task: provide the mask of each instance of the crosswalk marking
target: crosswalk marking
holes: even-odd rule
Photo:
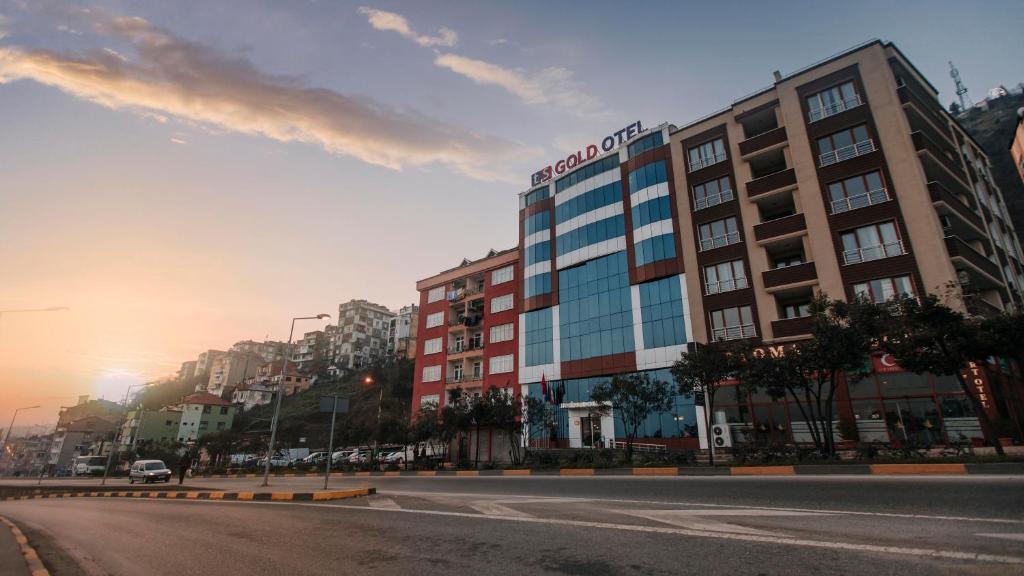
[[[401,509],[401,506],[396,503],[393,499],[381,497],[371,497],[367,500],[369,507],[380,509],[390,509],[394,510]]]
[[[516,510],[493,501],[476,501],[468,503],[470,507],[486,515],[527,518],[534,517],[530,514]]]

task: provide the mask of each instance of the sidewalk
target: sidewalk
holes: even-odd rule
[[[0,576],[31,576],[19,545],[15,539],[14,535],[6,524],[0,523]]]

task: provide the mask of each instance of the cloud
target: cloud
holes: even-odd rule
[[[395,109],[364,97],[354,97],[326,89],[302,86],[296,79],[266,74],[245,60],[231,59],[209,47],[184,40],[139,18],[105,16],[92,12],[97,32],[130,42],[135,49],[131,58],[101,50],[72,54],[0,45],[0,84],[27,78],[112,109],[124,109],[152,117],[170,116],[211,129],[263,136],[283,142],[298,142],[316,145],[327,151],[394,169],[438,163],[481,180],[513,180],[514,163],[530,161],[538,152],[507,140],[485,136],[409,111]]]
[[[359,13],[366,15],[371,26],[378,30],[396,32],[424,47],[433,47],[437,46],[452,47],[456,45],[458,37],[457,32],[442,26],[438,31],[438,36],[433,37],[418,34],[413,31],[405,17],[396,13],[379,10],[364,6],[358,8]]]
[[[183,139],[175,137],[170,137],[170,142],[180,145],[186,145],[187,141]]]
[[[489,62],[469,58],[453,54],[440,54],[434,60],[435,65],[449,69],[480,84],[500,86],[520,98],[524,103],[534,105],[550,105],[564,109],[578,116],[596,117],[609,115],[603,104],[598,98],[585,94],[581,89],[582,84],[574,79],[572,71],[562,67],[548,67],[533,75],[528,75],[521,70],[505,68]]]

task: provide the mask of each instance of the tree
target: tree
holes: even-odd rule
[[[450,447],[453,441],[460,439],[469,431],[471,424],[471,418],[468,411],[469,406],[461,388],[459,387],[449,391],[448,401],[440,412],[439,436],[443,445],[442,461],[447,460]],[[465,457],[461,453],[460,458]]]
[[[532,438],[538,431],[546,436],[546,438],[551,439],[557,426],[557,414],[547,399],[535,396],[526,396],[524,401],[525,407],[525,414],[527,430],[527,435]]]
[[[892,312],[895,324],[881,343],[882,347],[895,358],[902,367],[917,374],[931,373],[937,376],[955,376],[964,393],[971,401],[985,436],[990,438],[997,453],[1004,456],[1003,448],[979,397],[962,373],[972,362],[983,366],[989,357],[1012,346],[1012,341],[999,347],[995,338],[985,337],[985,320],[971,318],[945,304],[936,295],[928,294],[917,299],[905,298],[893,301],[887,306]]]
[[[210,457],[210,467],[214,468],[227,466],[230,462],[230,456],[235,450],[237,445],[241,439],[241,435],[236,430],[228,430],[209,432],[199,437],[197,441],[198,447],[206,449]]]
[[[991,349],[996,356],[1013,359],[1017,365],[1018,377],[1024,372],[1024,312],[1019,308],[1013,311],[1004,312],[981,319],[979,323],[980,337],[986,347]]]
[[[955,102],[951,102],[949,106],[949,111],[952,115],[956,116],[960,113],[962,109],[959,103]]]
[[[633,442],[645,420],[652,414],[671,410],[673,396],[668,383],[653,379],[648,373],[632,373],[614,376],[610,382],[603,382],[594,387],[590,394],[591,400],[597,404],[596,413],[606,412],[609,406],[613,407],[623,423],[624,430],[626,434],[626,460],[632,462]]]
[[[715,398],[724,381],[734,376],[738,366],[737,346],[726,342],[714,342],[707,344],[696,344],[691,350],[682,354],[680,359],[675,362],[671,369],[679,394],[699,396],[703,393],[703,401],[700,405],[706,406],[705,433],[710,445],[712,419],[714,414]],[[709,451],[709,464],[714,466],[714,452],[712,447]]]
[[[489,423],[502,432],[509,442],[511,464],[518,467],[522,462],[522,448],[523,404],[520,396],[512,394],[512,389],[508,388],[503,389],[496,387],[491,387],[487,394],[487,402],[489,406]]]

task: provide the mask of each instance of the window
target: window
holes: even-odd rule
[[[557,194],[574,185],[585,180],[613,169],[619,169],[619,163],[618,154],[611,154],[610,156],[587,165],[557,180],[555,186]]]
[[[441,365],[436,365],[434,366],[428,366],[423,368],[422,375],[422,382],[433,382],[440,381],[441,377]]]
[[[225,430],[226,426],[226,423],[224,422],[218,422],[216,428],[220,431]]]
[[[853,289],[856,296],[866,298],[875,303],[882,303],[891,299],[905,296],[914,297],[915,295],[912,283],[909,276],[900,276],[896,277],[882,278],[862,283],[854,284]]]
[[[513,332],[514,326],[513,322],[491,327],[489,338],[489,342],[494,343],[508,341],[512,340],[514,336]]]
[[[528,217],[524,223],[524,232],[526,236],[528,236],[542,230],[550,229],[550,211],[543,211]]]
[[[442,349],[442,338],[433,338],[425,341],[424,346],[424,355],[440,353]]]
[[[632,309],[626,252],[620,251],[558,272],[559,295],[560,361],[569,361],[634,351]]]
[[[220,414],[223,415],[227,415],[228,413],[228,407],[221,407],[220,410]]]
[[[550,241],[543,241],[527,246],[525,249],[525,265],[528,266],[535,264],[542,261],[549,261],[551,257],[551,245]],[[509,267],[509,279],[511,279],[511,267]]]
[[[715,341],[728,340],[752,337],[756,336],[756,331],[754,325],[750,306],[742,306],[716,310],[711,313],[712,334]]]
[[[813,95],[807,98],[808,112],[808,122],[814,122],[860,105],[861,101],[852,82],[846,82]]]
[[[781,304],[781,319],[790,319],[810,316],[810,302],[800,302],[798,303]]]
[[[440,398],[439,394],[433,394],[429,395],[425,395],[421,396],[420,407],[425,407],[430,406],[437,407],[439,404]]]
[[[652,237],[639,242],[634,245],[635,261],[635,266],[640,266],[657,261],[674,258],[676,255],[674,236],[673,232]]]
[[[734,260],[704,267],[706,292],[708,295],[718,293],[747,288],[748,284],[743,260]]]
[[[513,355],[509,354],[509,355],[496,356],[489,358],[489,374],[507,373],[512,372],[514,368]]]
[[[643,283],[638,286],[640,299],[643,341],[646,349],[685,344],[686,342],[684,311],[678,276]]]
[[[728,176],[727,176],[693,186],[694,209],[698,210],[733,200],[734,196],[730,180]]]
[[[530,192],[526,195],[525,204],[527,207],[549,198],[550,196],[548,185]]]
[[[546,272],[526,278],[524,282],[524,298],[528,298],[539,295],[546,294],[551,292],[551,274]]]
[[[617,215],[575,229],[558,236],[556,242],[558,256],[566,254],[587,246],[625,235],[625,223],[623,215]]]
[[[850,232],[843,233],[841,237],[844,253],[845,264],[852,264],[885,258],[904,254],[903,244],[896,231],[895,225],[892,221],[858,228]]]
[[[689,170],[691,172],[717,163],[726,160],[727,158],[723,139],[719,138],[691,148],[688,150]]]
[[[581,194],[555,206],[555,216],[556,224],[560,224],[578,216],[605,206],[622,201],[622,189],[621,181],[616,181]]]
[[[890,199],[888,193],[883,184],[881,176],[877,170],[868,173],[828,184],[831,206],[831,213],[835,214],[884,202]]]
[[[627,149],[629,158],[632,158],[646,151],[662,146],[664,143],[661,131],[653,133],[638,140],[629,145]]]
[[[650,186],[667,181],[667,174],[665,160],[660,160],[649,164],[631,171],[628,175],[629,187],[630,192],[636,192]]]
[[[427,303],[431,303],[439,301],[445,298],[445,286],[439,286],[434,288],[433,288],[428,292]]]
[[[534,366],[550,364],[553,362],[553,335],[552,308],[546,308],[524,313],[524,335],[525,341],[524,346],[525,366]]]
[[[699,226],[701,246],[701,250],[704,251],[737,243],[741,241],[735,217],[729,217],[727,218],[713,221]]]
[[[632,207],[632,226],[634,230],[648,224],[672,218],[670,196],[662,196],[641,203]]]
[[[505,295],[493,298],[490,302],[490,311],[492,314],[512,309],[513,305],[513,294],[507,294]]]
[[[505,267],[492,271],[491,276],[491,285],[498,285],[512,280],[514,273],[514,265],[510,265]]]
[[[819,151],[819,166],[824,167],[871,152],[875,150],[873,141],[869,138],[866,125],[860,125],[855,127],[837,132],[825,137],[819,138],[817,142]]]
[[[444,312],[442,311],[427,315],[426,321],[426,328],[431,328],[441,326],[444,322]]]

